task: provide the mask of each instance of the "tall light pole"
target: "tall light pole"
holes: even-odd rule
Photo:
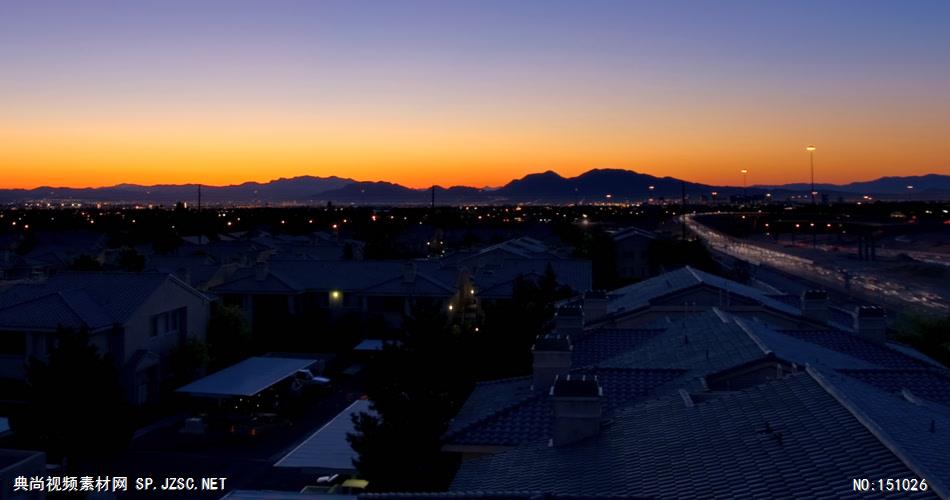
[[[742,174],[743,178],[743,198],[747,198],[747,179],[748,169],[741,169],[740,172]]]
[[[812,204],[816,204],[816,195],[814,183],[814,153],[816,149],[815,145],[810,145],[805,148],[809,152],[810,160],[811,182],[811,196]]]

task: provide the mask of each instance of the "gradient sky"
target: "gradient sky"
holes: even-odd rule
[[[419,187],[437,184],[496,185],[531,172],[551,169],[568,176],[594,168],[622,168],[710,183],[740,184],[739,168],[748,168],[750,184],[807,181],[807,144],[816,143],[817,182],[844,182],[884,176],[950,172],[950,3],[946,1],[716,1],[397,0],[203,1],[1,0],[0,11],[0,187],[95,186],[124,182],[224,184],[306,174],[389,180]]]

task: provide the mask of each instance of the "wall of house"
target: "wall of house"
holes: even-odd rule
[[[163,356],[168,354],[182,339],[182,335],[167,334],[151,337],[151,319],[155,315],[183,307],[187,309],[185,335],[205,341],[207,325],[210,314],[210,302],[170,280],[156,290],[134,314],[125,325],[124,360],[127,360],[140,349],[148,350]]]
[[[619,277],[625,279],[642,279],[650,276],[650,272],[648,258],[648,248],[651,240],[647,238],[640,238],[634,236],[615,241],[615,261],[616,271]]]

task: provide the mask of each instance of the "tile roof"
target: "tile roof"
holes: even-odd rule
[[[414,279],[410,281],[405,280],[402,274],[391,278],[385,281],[361,290],[362,293],[371,295],[428,296],[446,297],[454,294],[456,289],[431,277],[417,272]]]
[[[753,320],[741,319],[737,322],[745,329],[768,350],[774,353],[781,358],[800,365],[822,365],[837,369],[842,368],[874,368],[879,366],[864,359],[852,355],[847,351],[838,350],[811,342],[804,338],[779,332],[760,322]]]
[[[450,489],[461,491],[510,491],[519,489],[569,495],[637,495],[660,498],[820,498],[863,498],[867,495],[852,491],[852,479],[863,477],[900,478],[917,476],[831,396],[808,373],[799,373],[687,407],[679,395],[637,405],[617,414],[598,436],[569,446],[550,447],[545,439],[463,463]],[[910,497],[927,497],[933,494],[917,494]]]
[[[648,340],[632,351],[613,357],[602,362],[601,366],[631,368],[676,368],[688,370],[696,377],[763,357],[765,350],[736,323],[729,316],[715,309],[673,320],[665,332]]]
[[[900,369],[907,368],[920,368],[931,365],[890,347],[872,342],[852,333],[829,329],[827,330],[779,330],[778,333],[798,339],[869,363],[879,367]]]
[[[161,286],[170,281],[204,299],[208,297],[167,273],[79,272],[64,272],[39,282],[26,282],[7,287],[0,295],[0,328],[16,328],[49,330],[56,329],[59,325],[79,328],[84,327],[95,329],[125,323],[138,308]]]
[[[855,377],[832,371],[808,367],[808,373],[817,380],[873,434],[908,465],[915,472],[915,476],[927,478],[932,491],[943,497],[950,497],[950,461],[947,454],[950,449],[950,408],[942,404],[936,404],[883,391]]]
[[[253,266],[238,269],[230,279],[218,286],[211,288],[217,293],[267,293],[282,290],[298,292],[340,290],[346,292],[357,291],[404,275],[405,263],[394,261],[278,261],[266,263],[267,280],[256,280],[257,269]]]
[[[518,404],[534,395],[531,389],[532,378],[531,376],[481,382],[477,384],[463,406],[449,424],[447,436],[455,434],[477,422],[491,416],[497,412]]]
[[[888,393],[901,395],[904,390],[910,391],[913,396],[946,405],[950,408],[950,371],[937,369],[841,369],[837,371]]]
[[[453,421],[447,434],[447,442],[458,445],[478,445],[511,446],[549,437],[551,432],[553,405],[547,390],[530,390],[531,378],[520,378],[501,383],[485,384],[479,386],[458,416]],[[596,376],[603,390],[603,406],[605,414],[609,414],[635,402],[653,396],[655,389],[679,378],[685,371],[656,369],[649,370],[606,368],[572,370],[571,375]]]
[[[586,332],[582,335],[572,338],[573,344],[572,362],[573,366],[581,367],[596,365],[607,359],[632,350],[661,334],[663,329],[634,329],[604,328]]]
[[[761,358],[765,352],[750,336],[728,317],[717,311],[707,311],[670,324],[666,330],[605,329],[588,332],[574,341],[571,374],[597,374],[604,390],[605,411],[610,412],[648,397],[670,393],[684,387],[701,387],[700,377],[708,372],[718,371],[736,364]],[[531,391],[531,377],[479,384],[451,424],[446,435],[450,443],[511,446],[550,434],[550,401],[543,392]]]
[[[636,310],[647,306],[656,299],[697,286],[705,285],[744,297],[776,310],[794,315],[800,315],[800,309],[755,288],[705,272],[687,266],[610,292],[610,299],[608,303],[608,314],[614,315]]]
[[[469,271],[481,297],[511,297],[515,280],[520,276],[537,279],[545,275],[549,266],[554,272],[558,283],[569,287],[576,292],[583,292],[592,289],[592,269],[590,261],[569,259],[510,259],[497,266],[479,267]]]
[[[633,226],[629,226],[618,230],[612,233],[612,238],[616,241],[618,241],[632,237],[637,237],[652,240],[657,239],[658,235],[654,232]]]

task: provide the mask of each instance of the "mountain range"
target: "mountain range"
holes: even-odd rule
[[[768,186],[716,186],[691,182],[669,177],[658,177],[629,170],[611,169],[594,169],[574,177],[564,177],[552,171],[530,174],[496,188],[480,188],[461,186],[416,189],[385,181],[359,181],[347,178],[306,176],[278,179],[264,183],[252,182],[226,186],[201,186],[202,201],[211,204],[263,205],[270,204],[320,204],[328,202],[350,204],[380,205],[387,204],[429,204],[434,193],[437,204],[476,203],[587,203],[611,201],[637,201],[653,198],[679,199],[683,192],[693,200],[716,193],[720,199],[737,195],[762,196],[769,193],[777,200],[808,193],[810,185],[802,183]],[[94,188],[42,187],[31,189],[0,189],[0,203],[49,202],[106,202],[128,204],[173,204],[179,201],[194,203],[197,199],[198,184],[144,186],[132,184],[121,184],[113,186]],[[921,176],[885,177],[876,180],[839,185],[817,183],[816,190],[834,199],[870,195],[881,198],[950,199],[950,175],[930,174]]]

